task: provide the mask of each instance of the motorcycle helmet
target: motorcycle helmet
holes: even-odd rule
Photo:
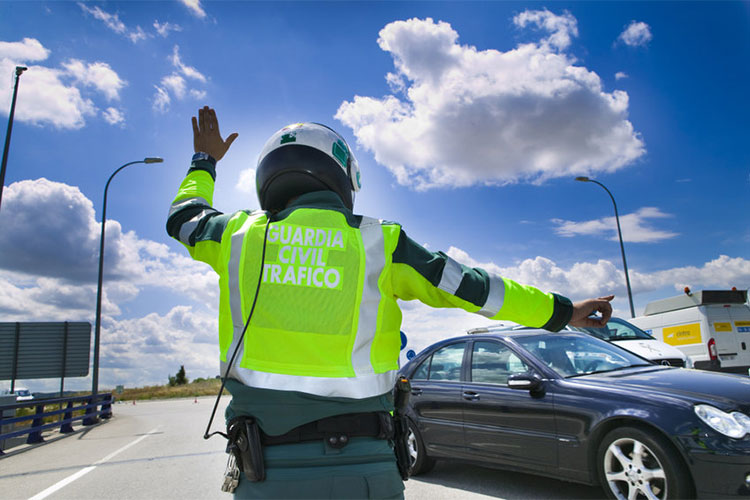
[[[353,210],[354,194],[361,189],[360,171],[357,161],[344,138],[327,126],[316,123],[296,123],[283,128],[272,135],[263,148],[259,157],[256,172],[256,186],[259,201],[262,209],[274,212],[284,209],[290,199],[305,193],[322,190],[329,190],[338,194],[349,209]]]

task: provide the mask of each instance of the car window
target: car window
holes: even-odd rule
[[[569,335],[561,333],[546,335],[536,335],[525,337],[520,337],[513,339],[529,352],[564,377],[578,376],[596,372],[611,371],[636,366],[643,366],[647,361],[615,345],[594,338],[573,333]]]
[[[430,362],[431,357],[429,357],[423,361],[421,365],[414,371],[411,378],[414,380],[425,380],[428,378],[428,374]]]
[[[430,364],[428,380],[439,380],[460,381],[461,377],[461,368],[465,346],[465,342],[456,343],[444,347],[435,352],[432,356],[432,360]]]
[[[573,330],[591,334],[599,338],[611,341],[640,339],[649,340],[654,338],[637,327],[619,318],[611,318],[606,326],[601,328],[579,327],[569,327]]]
[[[516,354],[505,345],[497,342],[485,341],[476,341],[473,346],[472,353],[471,378],[472,382],[487,383],[502,385],[507,385],[508,378],[511,374],[527,372],[529,368]]]

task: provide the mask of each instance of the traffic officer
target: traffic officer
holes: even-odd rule
[[[384,417],[393,410],[392,392],[399,363],[401,313],[396,300],[418,300],[430,306],[459,308],[490,318],[558,331],[567,324],[600,327],[611,316],[611,296],[574,303],[567,299],[457,262],[442,252],[431,252],[409,238],[399,224],[353,214],[354,194],[362,188],[358,164],[345,139],[328,127],[315,123],[296,123],[274,133],[262,149],[256,169],[256,184],[261,210],[223,214],[212,207],[216,166],[238,135],[234,133],[222,140],[215,111],[206,106],[192,119],[195,156],[173,202],[167,222],[167,232],[186,246],[192,258],[209,264],[219,276],[219,344],[221,371],[232,399],[225,413],[228,423],[247,417],[246,437],[260,452],[260,473],[246,470],[234,495],[243,498],[403,498],[403,485]],[[599,320],[588,317],[597,311],[602,313]]]

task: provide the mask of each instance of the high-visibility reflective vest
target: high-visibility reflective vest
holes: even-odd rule
[[[168,233],[183,243],[195,259],[209,263],[220,276],[219,339],[222,375],[236,348],[237,354],[228,375],[251,387],[302,392],[329,397],[366,398],[391,391],[398,368],[401,315],[396,299],[421,301],[435,307],[457,307],[495,319],[508,319],[531,326],[560,330],[570,317],[570,302],[565,299],[459,263],[441,252],[433,253],[409,239],[398,224],[352,214],[332,191],[303,194],[269,222],[267,213],[242,211],[225,215],[211,208],[215,171],[209,161],[194,162],[173,203],[167,225]],[[242,343],[238,345],[258,287],[257,302]]]

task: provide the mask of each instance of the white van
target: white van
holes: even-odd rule
[[[686,354],[674,347],[656,339],[636,326],[620,318],[612,317],[604,328],[582,327],[573,327],[569,325],[565,328],[575,331],[586,333],[619,346],[655,363],[663,365],[689,368],[693,368],[692,360]]]
[[[750,307],[747,302],[747,290],[706,290],[693,293],[686,288],[685,294],[679,296],[652,302],[647,305],[643,316],[632,318],[631,322],[656,338],[679,349],[691,358],[695,368],[735,373],[750,374]]]

